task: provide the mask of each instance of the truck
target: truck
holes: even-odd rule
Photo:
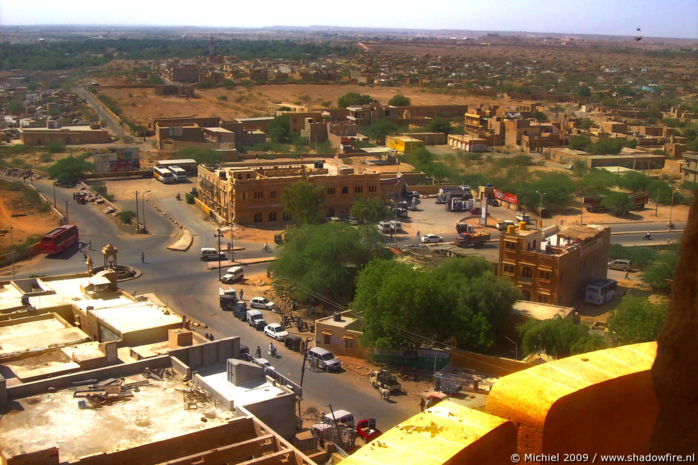
[[[468,199],[455,197],[450,197],[446,205],[447,210],[452,212],[463,211],[470,211],[473,207],[474,204],[472,199]]]
[[[221,309],[226,310],[234,310],[236,302],[238,301],[236,291],[233,289],[224,289],[219,287],[219,302]]]
[[[444,186],[439,189],[436,200],[436,203],[439,204],[449,203],[452,198],[462,198],[466,200],[472,199],[472,195],[470,187],[471,186],[465,185],[461,186]]]
[[[461,233],[456,239],[455,244],[459,247],[466,248],[464,247],[472,246],[476,248],[480,248],[484,246],[490,239],[490,234],[483,232],[475,232],[471,233]]]
[[[378,370],[372,371],[369,375],[369,379],[371,386],[375,389],[382,388],[389,389],[390,392],[401,392],[401,384],[398,382],[396,377],[386,370]]]

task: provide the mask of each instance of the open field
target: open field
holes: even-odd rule
[[[372,87],[349,84],[266,84],[247,87],[239,86],[231,90],[223,88],[196,90],[198,98],[189,99],[155,95],[153,88],[101,87],[99,91],[119,101],[125,117],[144,124],[149,118],[167,116],[190,116],[195,115],[200,117],[219,116],[225,119],[267,115],[272,115],[271,104],[285,102],[299,104],[308,104],[314,107],[330,106],[336,107],[338,98],[349,92],[367,93],[384,104],[394,95],[401,94],[410,98],[415,105],[447,104],[465,104],[476,105],[483,102],[492,102],[491,98],[465,96],[465,91],[460,95],[433,93],[426,89],[414,87]]]
[[[58,220],[52,212],[40,212],[35,206],[28,202],[22,191],[12,189],[9,183],[0,180],[0,253],[6,252],[11,245],[11,240],[14,245],[21,244],[31,236],[43,235],[58,225]],[[13,229],[10,235],[10,225]]]

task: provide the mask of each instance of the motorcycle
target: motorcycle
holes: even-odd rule
[[[179,200],[177,201],[181,200],[181,198],[180,193],[177,193],[176,196],[176,200]]]
[[[650,232],[646,232],[643,238],[643,239],[647,240],[651,240],[652,238],[651,234]]]

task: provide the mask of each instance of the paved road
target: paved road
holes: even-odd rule
[[[119,120],[112,118],[110,114],[103,110],[103,108],[96,102],[96,98],[92,94],[82,87],[77,87],[72,89],[93,108],[101,120],[115,137],[122,137],[124,131],[129,132],[125,126],[122,128]]]

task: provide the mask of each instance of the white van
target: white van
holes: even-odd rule
[[[251,326],[255,326],[255,325],[259,320],[263,320],[263,315],[260,311],[256,310],[248,310],[246,316],[247,320],[250,325]]]
[[[341,362],[329,351],[320,347],[314,347],[308,351],[307,355],[311,363],[315,364],[318,368],[323,369],[329,372],[334,371],[340,371],[341,367]]]
[[[221,281],[227,284],[235,282],[240,280],[244,278],[244,272],[243,267],[239,266],[235,266],[237,267],[232,267],[226,270],[226,273],[221,277]]]
[[[216,249],[212,248],[201,248],[200,253],[200,259],[203,261],[207,261],[218,260],[219,258],[224,259],[226,255],[219,253]]]

